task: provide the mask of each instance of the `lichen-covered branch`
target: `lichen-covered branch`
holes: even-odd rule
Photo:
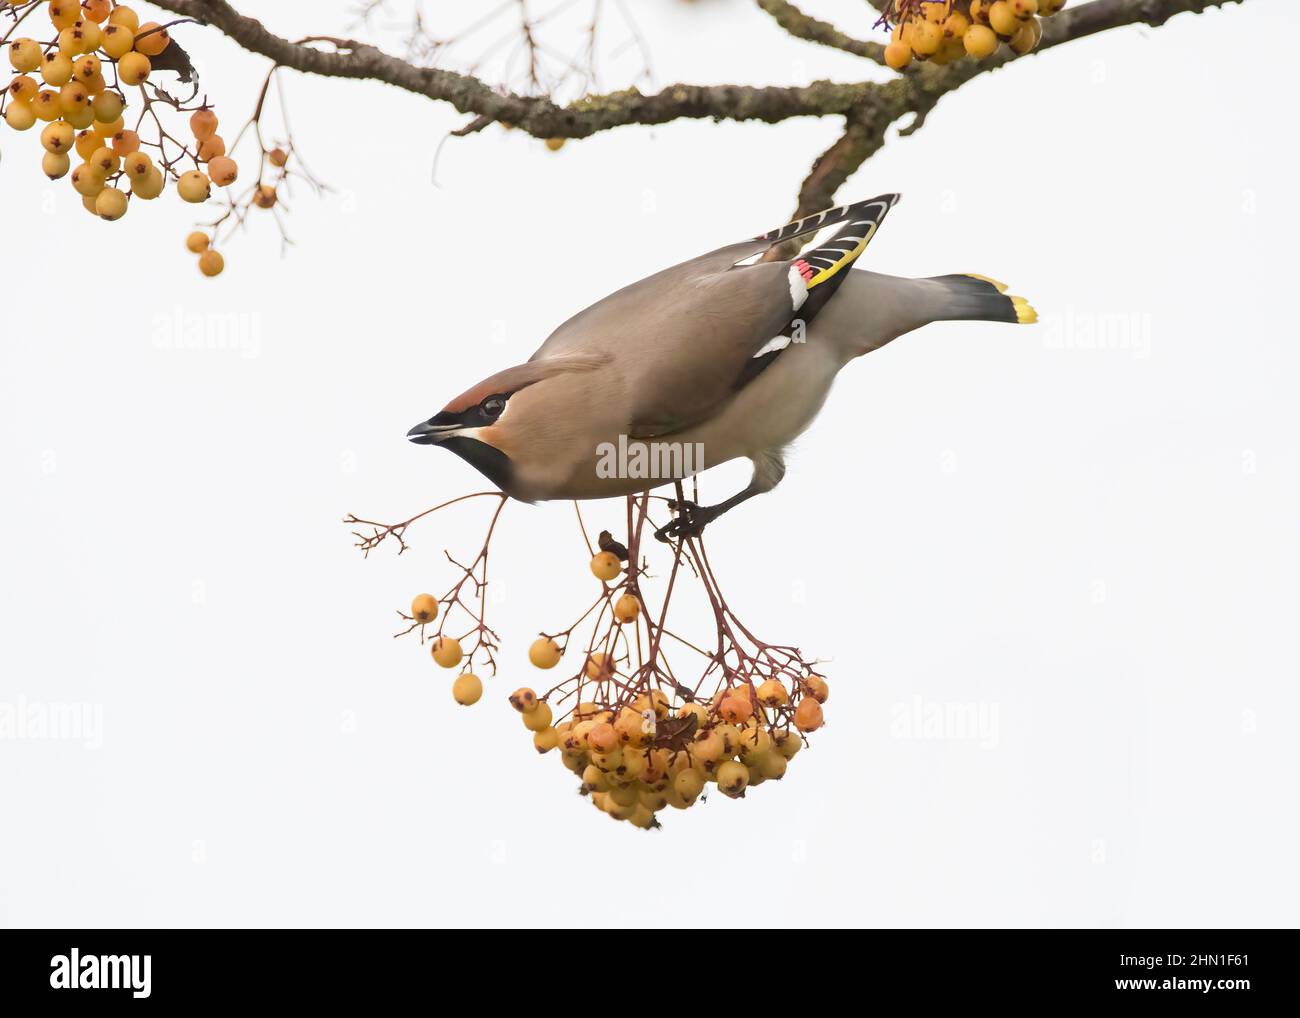
[[[495,88],[474,75],[413,63],[361,41],[317,35],[294,41],[269,31],[259,20],[241,14],[226,0],[155,0],[159,6],[214,27],[246,49],[291,69],[326,76],[380,81],[450,105],[473,118],[460,133],[468,133],[499,120],[541,138],[580,138],[621,126],[663,124],[680,118],[776,122],[798,117],[844,116],[845,133],[816,160],[801,189],[797,212],[802,215],[833,203],[837,188],[883,145],[888,127],[911,115],[914,131],[942,97],[980,75],[1020,58],[1005,47],[989,59],[918,64],[885,79],[843,83],[819,81],[806,86],[672,85],[648,96],[635,88],[594,95],[561,106],[546,95],[524,95]],[[1180,13],[1195,13],[1245,0],[1089,0],[1047,19],[1038,52],[1107,30],[1137,24],[1159,26]],[[883,48],[878,43],[855,39],[783,0],[755,1],[792,35],[854,53],[871,62],[876,75]]]

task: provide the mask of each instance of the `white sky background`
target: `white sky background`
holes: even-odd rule
[[[715,900],[720,872],[745,873],[762,899],[729,904],[761,925],[1292,925],[1297,921],[1295,750],[1300,499],[1295,308],[1296,140],[1277,103],[1294,92],[1290,63],[1260,44],[1300,30],[1293,3],[1251,0],[1241,7],[1081,41],[976,81],[942,102],[916,137],[892,141],[839,192],[842,199],[904,192],[863,264],[903,275],[976,270],[1008,281],[1043,313],[1037,330],[978,324],[932,326],[852,365],[794,454],[785,484],[711,530],[710,551],[738,611],[758,632],[829,660],[828,725],[785,777],[734,803],[718,795],[647,835],[596,813],[554,755],[540,759],[503,697],[518,684],[550,685],[524,662],[534,632],[565,627],[594,593],[570,506],[507,507],[494,555],[505,668],[472,711],[452,704],[449,679],[414,641],[393,641],[394,609],[453,580],[441,549],[473,554],[487,504],[412,529],[410,553],[360,558],[339,520],[347,512],[394,520],[484,483],[454,456],[406,443],[404,432],[483,375],[526,358],[557,322],[612,290],[665,265],[785,222],[807,166],[840,129],[833,121],[621,129],[548,153],[538,141],[497,130],[447,143],[432,187],[433,152],[465,116],[378,84],[286,77],[298,144],[336,194],[292,201],[293,250],[282,259],[269,221],[226,246],[226,275],[202,280],[181,243],[193,217],[171,194],[112,225],[90,219],[67,184],[44,181],[35,135],[0,134],[0,230],[8,256],[0,321],[0,465],[6,478],[0,566],[0,703],[91,703],[102,712],[102,747],[60,739],[0,741],[0,922],[21,925],[586,924],[588,907],[614,927],[675,923]],[[745,0],[636,4],[659,81],[783,83],[864,74],[857,59],[790,39]],[[265,65],[209,30],[179,31],[228,126],[245,117]],[[177,315],[237,315],[252,329],[246,349],[159,349]],[[241,4],[286,35],[345,31],[344,3]],[[982,711],[986,732],[908,738],[912,713],[967,705]],[[1128,349],[1073,348],[1104,320],[1132,323]],[[808,0],[806,8],[867,34],[865,4]],[[705,479],[708,499],[728,496],[747,475],[738,464]],[[588,509],[595,528],[621,520],[619,501]],[[588,880],[621,890],[587,901]]]

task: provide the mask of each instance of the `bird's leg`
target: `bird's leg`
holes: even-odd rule
[[[687,500],[678,500],[668,501],[669,508],[677,514],[675,519],[655,532],[656,539],[665,543],[672,540],[699,536],[710,522],[752,497],[767,489],[751,484],[730,498],[716,505],[704,507]]]

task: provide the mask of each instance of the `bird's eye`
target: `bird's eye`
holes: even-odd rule
[[[506,398],[502,396],[497,395],[489,397],[482,402],[481,407],[482,412],[489,417],[494,418],[498,417],[503,412],[506,402]]]

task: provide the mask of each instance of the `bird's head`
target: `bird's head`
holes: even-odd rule
[[[455,398],[434,416],[410,429],[406,436],[414,443],[441,446],[455,453],[509,494],[516,488],[518,459],[531,457],[537,433],[548,429],[547,381],[559,375],[591,367],[587,361],[567,358],[531,361],[494,374]]]

